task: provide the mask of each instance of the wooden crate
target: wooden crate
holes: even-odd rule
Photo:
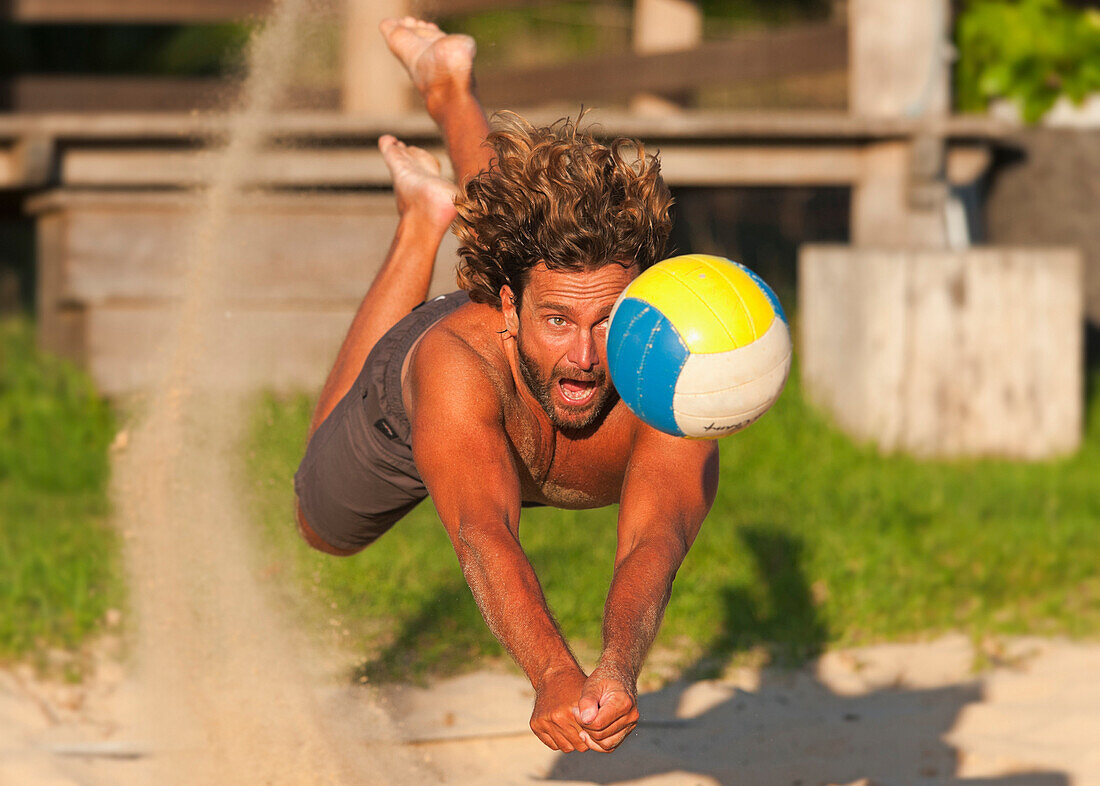
[[[237,388],[316,389],[323,381],[352,316],[387,251],[398,216],[389,194],[329,194],[269,195],[250,197],[233,211],[220,246],[230,284],[218,305],[225,324],[215,330],[220,368],[208,370],[223,384]],[[193,242],[195,198],[177,193],[122,193],[58,190],[34,199],[28,205],[38,224],[39,338],[44,348],[74,359],[89,370],[101,390],[109,395],[139,391],[152,382],[158,360],[164,356],[185,281],[187,249]],[[454,290],[455,240],[448,236],[437,262],[431,294]]]
[[[872,440],[885,450],[901,450],[924,456],[992,455],[1034,459],[1070,453],[1080,444],[1083,412],[1083,299],[1081,254],[1074,249],[991,247],[957,251],[935,250],[920,251],[811,245],[800,250],[799,279],[801,369],[807,394],[855,438]]]

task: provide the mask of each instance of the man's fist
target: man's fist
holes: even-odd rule
[[[579,702],[573,712],[574,717],[581,727],[581,739],[590,749],[605,752],[613,751],[637,725],[639,719],[635,681],[622,674],[616,674],[614,670],[601,665],[596,668],[583,685]]]
[[[582,751],[601,748],[586,741],[575,713],[582,689],[586,683],[585,675],[577,666],[546,674],[536,687],[536,697],[530,724],[531,729],[539,739],[551,749],[565,752]]]

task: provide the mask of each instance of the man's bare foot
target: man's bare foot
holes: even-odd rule
[[[453,183],[441,176],[441,166],[432,154],[416,146],[408,146],[391,135],[384,135],[379,140],[378,146],[391,173],[398,210],[401,215],[414,214],[428,220],[435,226],[448,227],[457,215],[453,200],[458,190]]]
[[[380,24],[380,29],[391,51],[403,64],[426,102],[429,113],[435,115],[435,107],[455,90],[470,92],[472,83],[472,66],[476,48],[475,40],[468,35],[446,34],[433,23],[406,17],[402,19],[385,19]]]

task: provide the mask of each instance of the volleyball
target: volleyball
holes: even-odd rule
[[[607,343],[607,357],[612,380],[623,401],[641,420],[668,434],[697,438],[716,438],[741,431],[765,413],[779,397],[790,371],[792,348],[789,325],[776,294],[755,272],[740,264],[717,256],[694,254],[666,259],[643,272],[622,291],[611,312]]]

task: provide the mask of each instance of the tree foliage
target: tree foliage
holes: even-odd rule
[[[1094,8],[1074,8],[1059,0],[971,0],[963,6],[957,19],[956,36],[959,58],[956,73],[956,94],[959,108],[968,111],[983,111],[992,99],[1005,98],[1017,102],[1026,122],[1036,122],[1048,111],[1059,97],[1064,96],[1079,104],[1091,93],[1100,90],[1100,12]]]

